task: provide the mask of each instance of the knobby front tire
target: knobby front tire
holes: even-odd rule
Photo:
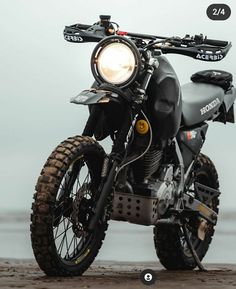
[[[97,193],[100,182],[101,171],[105,153],[102,147],[93,138],[82,136],[76,136],[67,139],[57,146],[47,160],[38,179],[34,196],[34,201],[32,205],[31,224],[31,238],[33,251],[37,262],[40,268],[49,276],[78,276],[83,274],[88,268],[94,260],[103,242],[108,225],[108,213],[104,214],[95,231],[91,233],[86,230],[88,223],[94,204],[99,197]]]

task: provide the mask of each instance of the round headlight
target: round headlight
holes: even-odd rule
[[[135,45],[129,40],[123,37],[115,36],[111,36],[101,41],[95,48],[92,55],[91,62],[91,66],[93,74],[96,80],[100,83],[109,83],[121,87],[127,86],[135,79],[138,74],[140,67],[140,55]]]

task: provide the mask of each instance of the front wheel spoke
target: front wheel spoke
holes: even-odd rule
[[[73,243],[74,249],[74,255],[78,254],[77,253],[77,249],[76,251],[77,247],[77,238],[75,235],[74,241],[74,245]]]
[[[76,238],[75,240],[76,244],[76,249],[78,246],[78,239]]]
[[[66,227],[65,225],[65,221],[63,222],[64,228],[65,231],[61,233],[58,237],[63,234],[64,234],[64,235],[61,242],[59,247],[58,250],[59,254],[61,255],[63,248],[63,246],[66,239],[67,241],[67,237],[66,233],[72,226],[73,225],[69,226],[69,220]]]
[[[62,213],[61,211],[61,214],[54,219],[54,223],[57,219],[58,221],[58,218],[60,218],[72,207],[72,203],[70,206],[66,208]],[[63,220],[59,222],[58,226],[59,228],[59,226],[63,221],[66,217],[65,216]]]
[[[74,240],[76,237],[76,235],[74,234],[70,242],[68,249],[68,257],[70,257],[69,252],[71,247],[74,242]],[[74,249],[73,253],[75,251]]]
[[[53,221],[54,227],[53,229],[54,239],[58,254],[62,259],[69,261],[76,257],[83,249],[88,239],[87,240],[88,235],[84,230],[84,226],[81,222],[79,213],[84,214],[89,209],[90,203],[87,201],[92,198],[91,185],[92,182],[89,168],[84,168],[82,171],[80,167],[75,173],[78,174],[73,177],[66,173],[59,187],[59,193],[61,192],[60,200],[57,202],[58,206],[55,206],[54,220]],[[84,197],[86,199],[81,205],[81,201]],[[71,188],[69,193],[68,188]]]
[[[57,239],[61,236],[67,232],[64,231],[58,235],[55,239]],[[72,225],[68,227],[66,231],[67,231],[72,228],[73,225]]]
[[[66,257],[68,253],[68,243],[67,234],[69,223],[69,219],[66,226],[64,221],[63,224],[65,232],[64,230],[66,245],[67,252],[65,256]]]
[[[81,187],[79,182],[79,178],[77,176],[76,183],[76,188],[75,192],[79,192],[78,191],[80,187]],[[75,193],[75,194],[76,194],[77,193]]]
[[[56,230],[54,227],[54,239],[58,238],[57,237],[57,236],[59,229],[59,224],[56,228]]]
[[[59,223],[57,227],[54,227],[54,230],[56,229],[57,233],[59,229],[59,227],[62,222],[64,222],[65,219],[66,219],[66,217],[63,218]],[[61,234],[63,234],[64,232],[61,233],[59,236],[55,236],[55,238],[57,238],[62,235]],[[62,216],[61,216],[62,217]],[[57,228],[57,229],[56,228]]]
[[[58,250],[57,250],[59,255],[61,256],[62,251],[65,238],[65,235],[64,235],[58,248]]]
[[[84,187],[83,186],[86,182],[89,177],[89,171],[84,179],[83,183],[82,181],[82,186],[80,187]]]
[[[69,181],[68,180],[70,179],[70,175],[71,171],[68,171],[65,176],[64,179],[63,183],[62,181],[59,187],[60,192],[63,190],[65,193],[66,189],[67,185],[68,187]],[[60,193],[59,194],[60,197]]]
[[[78,251],[81,250],[84,244],[86,239],[85,237],[85,233],[84,231],[83,235],[80,240],[78,244],[77,245],[77,249]]]

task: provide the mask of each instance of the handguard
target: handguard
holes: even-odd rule
[[[179,54],[192,57],[193,58],[198,60],[207,61],[219,61],[223,59],[225,57],[232,46],[232,44],[227,42],[226,41],[227,45],[223,47],[207,45],[208,44],[203,44],[190,47],[181,47],[183,46],[178,47],[169,45],[164,45],[160,47],[161,50],[163,54],[171,53],[175,54]]]

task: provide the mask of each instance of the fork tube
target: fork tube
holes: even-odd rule
[[[107,203],[109,194],[111,194],[113,183],[116,172],[117,164],[118,166],[116,159],[113,163],[112,167],[105,183],[102,189],[100,196],[98,200],[95,208],[93,217],[92,217],[88,227],[89,232],[90,231],[94,231],[96,228],[99,221],[99,220],[104,212],[105,207]]]

